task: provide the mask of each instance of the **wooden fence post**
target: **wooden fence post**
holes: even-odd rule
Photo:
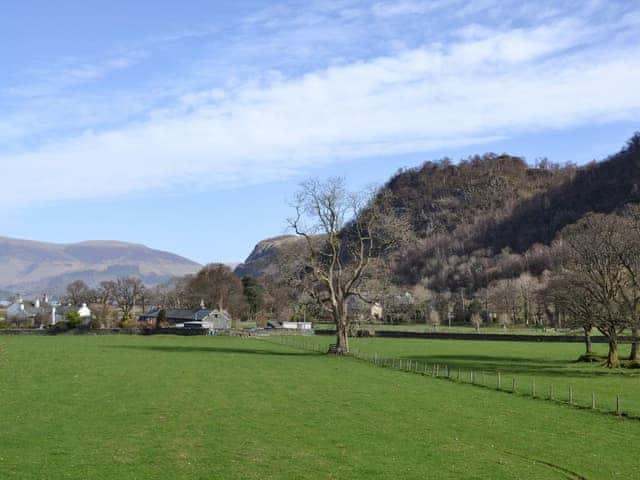
[[[549,399],[552,400],[554,399],[553,390],[553,385],[550,385],[549,388]]]
[[[592,392],[592,409],[596,409],[596,399],[595,394],[596,393]]]
[[[616,397],[616,414],[619,415],[621,414],[621,409],[620,394],[617,394]]]
[[[569,387],[569,405],[573,405],[573,389],[571,385]]]
[[[536,396],[536,389],[535,380],[536,379],[532,380],[532,397],[535,398]]]
[[[500,390],[501,388],[501,376],[500,372],[497,372],[497,389]]]
[[[513,377],[512,382],[512,392],[514,392],[515,394],[516,388],[516,379],[517,378]]]

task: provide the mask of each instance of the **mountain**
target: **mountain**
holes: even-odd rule
[[[0,237],[0,290],[25,293],[61,292],[69,282],[80,279],[92,286],[103,280],[113,279],[120,276],[139,276],[148,286],[161,283],[173,277],[194,273],[201,267],[198,263],[174,254],[149,248],[143,245],[112,241],[92,241],[70,244],[59,244]]]
[[[589,212],[612,213],[623,211],[626,204],[640,202],[640,134],[636,134],[621,151],[602,161],[578,167],[572,164],[561,165],[543,161],[534,166],[528,165],[524,159],[509,155],[488,154],[470,157],[455,164],[448,159],[427,162],[416,168],[400,171],[383,186],[376,202],[384,201],[389,215],[400,215],[408,219],[410,226],[409,239],[396,250],[391,274],[394,283],[407,287],[420,284],[436,291],[477,291],[496,280],[516,277],[525,272],[537,275],[554,268],[556,259],[551,244],[561,229],[577,221]],[[277,273],[277,257],[295,244],[294,237],[279,237],[260,242],[244,263],[241,271],[256,275]]]
[[[235,268],[235,273],[240,276],[245,276],[264,277],[278,275],[278,259],[300,245],[301,238],[293,235],[284,235],[263,240],[258,243],[244,262]]]

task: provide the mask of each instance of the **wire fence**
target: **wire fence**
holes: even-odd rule
[[[348,357],[380,367],[430,377],[441,380],[465,384],[538,400],[544,400],[576,408],[590,410],[629,418],[640,419],[640,412],[625,407],[621,393],[606,395],[592,391],[576,390],[573,385],[565,385],[560,388],[546,380],[531,378],[520,378],[516,375],[503,373],[495,370],[491,371],[479,369],[464,369],[440,363],[430,363],[411,359],[387,357],[378,354],[352,349]],[[293,336],[271,336],[267,340],[282,345],[323,354],[327,352],[327,345]]]

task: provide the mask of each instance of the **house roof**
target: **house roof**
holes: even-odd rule
[[[199,321],[203,320],[212,314],[221,313],[218,309],[211,310],[205,309],[194,310],[184,309],[168,309],[165,311],[167,320],[186,321]],[[140,316],[140,320],[153,319],[158,317],[161,309],[156,308]]]

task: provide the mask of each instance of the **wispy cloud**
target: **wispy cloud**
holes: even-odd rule
[[[639,118],[640,45],[627,41],[625,35],[637,26],[634,11],[618,17],[605,28],[579,17],[548,12],[553,21],[538,25],[509,25],[494,29],[480,23],[463,23],[449,31],[445,42],[436,37],[366,58],[325,58],[325,65],[314,64],[300,71],[264,67],[257,78],[229,81],[231,73],[208,86],[186,79],[171,90],[161,88],[148,94],[126,121],[94,129],[89,119],[83,132],[0,154],[0,162],[7,178],[22,178],[24,172],[40,172],[29,179],[28,196],[20,182],[5,184],[3,191],[5,205],[14,206],[58,200],[104,197],[142,191],[243,185],[265,182],[297,174],[319,164],[374,156],[424,152],[439,148],[481,143],[527,131]],[[290,39],[301,23],[327,29],[324,18],[337,13],[348,24],[365,15],[390,16],[409,14],[425,4],[407,1],[396,4],[381,3],[367,11],[360,6],[342,3],[332,10],[319,8],[303,20],[277,16],[257,16],[250,21],[267,29],[275,28],[279,33],[269,39],[280,46],[283,38]],[[113,59],[96,66],[69,70],[68,76],[82,82],[131,65]],[[11,135],[11,125],[0,125],[0,135]],[[196,59],[196,64],[206,64],[206,59]]]

